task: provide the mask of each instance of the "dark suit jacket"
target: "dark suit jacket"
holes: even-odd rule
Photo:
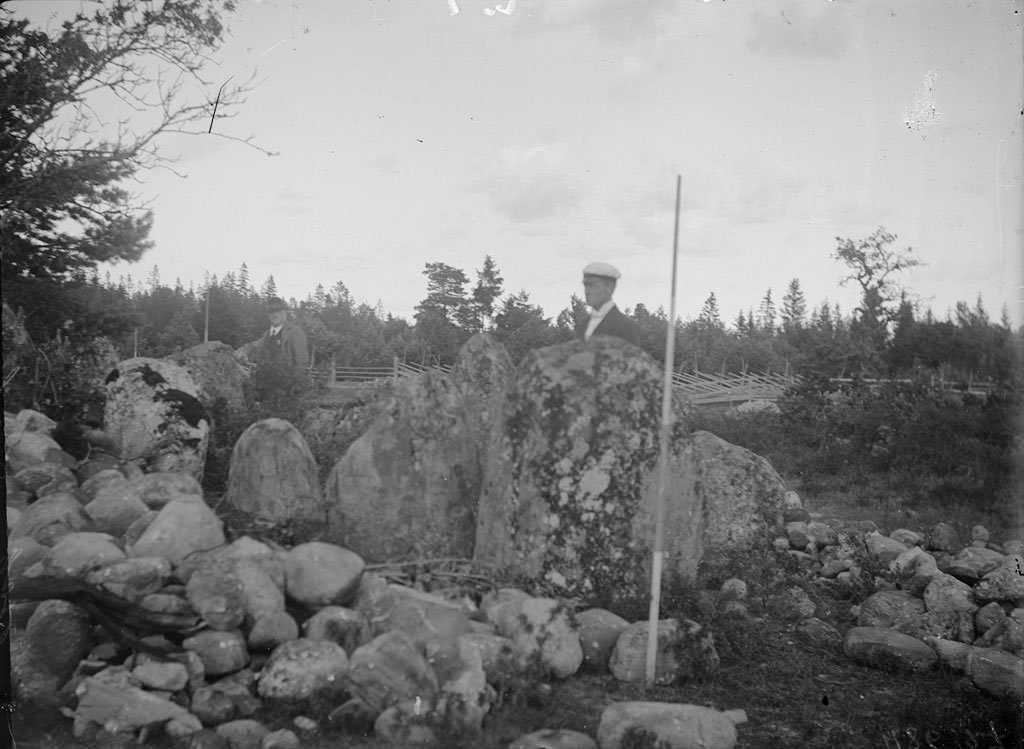
[[[617,306],[613,306],[598,325],[594,331],[593,335],[609,335],[618,337],[635,345],[640,346],[640,335],[638,326],[633,320],[621,312]],[[576,329],[576,338],[583,340],[590,320],[586,318]]]
[[[270,330],[268,330],[259,341],[257,361],[261,363],[267,363],[279,361],[301,369],[309,367],[309,356],[306,335],[300,327],[290,321],[285,321],[280,332],[280,343],[278,347],[270,339]]]

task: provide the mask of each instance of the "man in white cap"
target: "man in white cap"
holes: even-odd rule
[[[638,346],[640,342],[639,328],[636,323],[619,310],[612,299],[617,280],[622,277],[620,271],[610,264],[601,262],[592,262],[583,269],[583,280],[586,304],[591,308],[589,319],[576,327],[576,337],[588,341],[593,335],[609,335],[618,337]]]

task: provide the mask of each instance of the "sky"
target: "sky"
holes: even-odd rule
[[[693,319],[713,291],[725,323],[758,304],[769,287],[778,307],[790,280],[797,277],[811,306],[827,299],[849,313],[857,305],[857,288],[839,286],[845,267],[832,257],[839,238],[861,239],[883,226],[925,264],[900,277],[922,306],[942,317],[961,299],[972,304],[979,294],[994,321],[1005,307],[1014,326],[1024,324],[1024,44],[1022,0],[762,0],[510,0],[506,5],[466,0],[239,0],[226,42],[205,71],[213,86],[255,73],[257,84],[233,118],[216,122],[218,133],[253,140],[274,156],[217,135],[171,135],[159,143],[175,168],[146,171],[132,188],[154,209],[153,248],[136,264],[110,270],[142,281],[156,264],[164,284],[200,282],[207,271],[222,276],[246,263],[255,286],[272,274],[282,296],[303,299],[319,284],[345,283],[354,298],[410,320],[426,293],[425,262],[442,262],[463,269],[473,283],[486,254],[494,258],[509,294],[522,290],[552,318],[582,291],[581,268],[592,260],[611,262],[623,273],[615,297],[621,307],[670,308],[676,176],[681,177],[676,314]],[[89,2],[9,3],[14,12],[45,25]]]

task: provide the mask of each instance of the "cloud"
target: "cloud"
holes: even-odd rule
[[[565,158],[559,145],[555,144],[512,146],[503,150],[490,178],[485,182],[485,189],[494,208],[516,223],[527,223],[564,215],[579,203],[584,193],[582,181]]]
[[[846,11],[830,3],[818,2],[813,4],[785,2],[778,10],[755,9],[750,16],[753,31],[746,44],[749,49],[757,53],[771,54],[801,58],[834,58],[842,56],[847,44],[846,33],[842,23],[846,18]]]
[[[273,197],[276,203],[276,210],[282,213],[293,215],[297,215],[307,213],[311,210],[311,203],[314,197],[306,193],[286,187],[282,187],[275,192]]]

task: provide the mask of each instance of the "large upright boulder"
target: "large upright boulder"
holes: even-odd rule
[[[558,344],[531,352],[522,362],[504,407],[501,445],[488,456],[478,518],[475,559],[511,573],[545,581],[559,595],[610,604],[646,588],[653,542],[663,374],[660,366],[647,355],[612,337]],[[694,579],[701,561],[717,552],[752,551],[768,546],[768,526],[780,521],[785,486],[766,460],[704,432],[687,435],[678,427],[672,433],[665,533],[666,578]],[[673,404],[678,417],[682,403]]]
[[[105,429],[119,447],[122,459],[140,462],[148,471],[181,472],[201,481],[208,444],[209,418],[207,411],[199,399],[196,385],[185,369],[168,361],[141,357],[121,362],[107,377],[107,397],[104,412]]]
[[[353,443],[332,469],[325,491],[328,508],[328,539],[358,553],[369,562],[452,556],[471,556],[475,529],[475,511],[481,485],[476,447],[460,394],[446,374],[433,371],[399,381],[395,392],[367,433]]]
[[[506,348],[488,333],[479,333],[470,338],[461,348],[451,371],[450,378],[455,388],[461,395],[470,432],[478,449],[480,460],[484,461],[496,438],[500,439],[504,405],[509,390],[515,379],[515,367]]]
[[[291,423],[282,419],[270,418],[251,424],[239,438],[232,453],[226,499],[231,506],[277,523],[287,521],[324,523],[326,517],[326,509],[321,492],[315,460],[302,435]]]
[[[184,369],[195,383],[198,398],[210,414],[236,413],[241,412],[245,408],[244,389],[246,374],[230,346],[218,341],[210,341],[192,347],[181,352],[173,357],[173,361]]]

